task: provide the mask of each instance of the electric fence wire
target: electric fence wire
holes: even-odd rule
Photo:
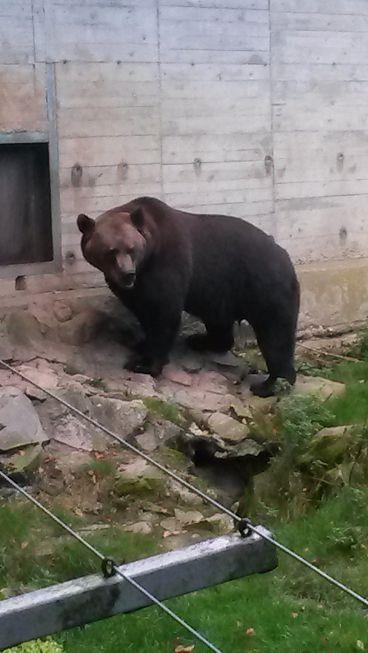
[[[150,601],[162,610],[197,639],[204,644],[207,648],[215,653],[221,653],[223,652],[210,642],[200,633],[192,627],[134,579],[119,568],[117,564],[107,558],[97,549],[35,498],[0,469],[0,476],[17,491],[66,531],[74,538],[94,555],[101,560],[105,568],[108,566],[111,571],[108,575],[110,576],[117,574],[147,597]]]
[[[198,488],[149,456],[120,436],[104,426],[49,390],[43,388],[31,379],[4,361],[0,359],[0,366],[15,374],[23,380],[32,385],[45,394],[63,405],[71,411],[121,444],[126,448],[133,452],[186,488],[225,514],[231,517],[234,521],[238,523],[239,530],[244,533],[251,531],[272,544],[279,550],[305,566],[325,580],[334,586],[338,588],[368,608],[368,599],[364,597],[347,586],[343,583],[337,580],[289,548],[277,541],[272,536],[265,533],[252,524],[249,519],[244,519],[224,506],[219,502],[206,494]]]

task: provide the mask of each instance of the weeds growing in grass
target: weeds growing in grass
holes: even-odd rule
[[[333,415],[326,404],[316,397],[307,395],[305,396],[293,396],[285,398],[279,403],[278,412],[280,423],[280,428],[286,449],[293,455],[294,455],[304,448],[314,434],[322,428],[330,423],[333,418]]]
[[[39,639],[32,642],[28,642],[4,651],[4,653],[63,653],[64,649],[62,645],[56,641],[50,638],[47,638],[42,640]]]
[[[348,353],[350,355],[363,360],[364,361],[368,362],[368,327],[365,327],[361,332],[357,342],[353,344]]]
[[[108,478],[115,475],[116,471],[116,466],[111,460],[105,459],[101,459],[99,460],[93,460],[89,463],[88,467],[91,472],[95,473],[98,478]]]

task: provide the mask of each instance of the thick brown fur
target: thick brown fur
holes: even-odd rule
[[[78,225],[82,235],[81,247],[86,260],[104,273],[106,281],[113,293],[136,315],[146,335],[144,344],[127,366],[134,371],[158,375],[167,361],[178,331],[183,310],[201,319],[206,327],[206,335],[192,337],[191,344],[195,348],[223,351],[231,349],[233,342],[233,324],[245,318],[252,326],[269,371],[269,379],[251,389],[261,396],[273,395],[276,378],[285,378],[293,385],[296,377],[294,366],[295,337],[299,307],[299,286],[293,266],[286,251],[276,244],[273,238],[244,220],[226,216],[191,214],[174,209],[156,199],[143,197],[106,212],[94,221],[84,215],[78,216]]]

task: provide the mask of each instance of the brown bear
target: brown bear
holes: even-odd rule
[[[77,223],[82,234],[81,247],[84,256],[89,263],[103,272],[109,288],[138,319],[146,336],[143,344],[125,366],[134,371],[158,376],[167,361],[180,325],[181,315],[184,310],[202,320],[206,328],[206,335],[191,336],[191,347],[221,352],[230,350],[233,345],[233,326],[236,321],[246,320],[253,328],[269,372],[268,380],[252,385],[252,391],[260,396],[273,395],[276,378],[283,378],[294,384],[296,377],[294,365],[295,334],[299,309],[299,286],[293,266],[287,252],[275,243],[274,239],[253,225],[239,218],[217,215],[198,215],[177,210],[154,198],[142,197],[105,212],[95,221],[83,214],[78,216]]]

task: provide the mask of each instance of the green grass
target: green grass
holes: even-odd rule
[[[298,450],[306,444],[316,432],[330,423],[333,418],[333,414],[326,403],[321,402],[317,397],[308,396],[291,396],[281,400],[278,408],[279,430],[284,440],[286,447],[292,450]]]
[[[100,567],[99,561],[76,541],[71,538],[58,526],[32,506],[18,502],[12,504],[0,506],[0,587],[18,588],[25,584],[30,588],[43,587],[49,584],[59,582],[98,571]],[[157,545],[154,540],[144,535],[122,532],[116,523],[109,529],[82,534],[89,542],[108,556],[121,563],[150,555],[157,551]],[[83,525],[88,528],[88,524],[60,510],[55,510],[65,522],[78,529]],[[43,549],[45,543],[51,544]]]
[[[327,402],[327,406],[333,416],[332,422],[337,425],[342,424],[351,424],[356,423],[360,424],[368,422],[368,361],[362,361],[358,363],[347,361],[327,367],[320,371],[320,376],[324,376],[332,380],[345,383],[347,387],[345,395],[332,399]]]
[[[300,653],[314,651],[348,652],[359,651],[357,641],[368,645],[368,621],[359,605],[297,563],[279,553],[279,566],[274,572],[244,579],[169,601],[168,605],[217,644],[224,652],[239,653]],[[269,524],[277,538],[359,592],[364,593],[368,584],[368,489],[345,488],[335,497],[322,502],[319,509],[290,523],[270,519]],[[42,538],[50,533],[43,517],[26,506],[14,504],[0,511],[1,574],[0,586],[12,586],[12,582],[38,586],[96,571],[98,563],[75,542],[60,545],[50,557],[37,559],[26,549],[19,551],[19,544],[34,530],[33,543],[40,542],[38,528],[42,526]],[[65,653],[117,653],[123,651],[134,653],[173,652],[177,644],[195,644],[195,653],[207,650],[156,608],[150,608],[131,615],[123,615],[64,633],[54,638],[63,645]],[[124,556],[127,560],[152,553],[156,546],[148,537],[119,533],[114,529],[87,539],[120,561]],[[49,571],[47,575],[39,568],[41,562]],[[246,635],[249,628],[254,629],[254,635]],[[4,560],[4,544],[9,552]]]
[[[99,460],[92,460],[89,464],[84,467],[87,472],[91,471],[95,473],[97,477],[102,478],[106,478],[114,476],[116,473],[116,466],[111,460],[105,459]]]
[[[354,348],[353,354],[361,358],[360,362],[355,362],[347,360],[340,362],[327,361],[324,366],[318,367],[309,363],[299,363],[298,367],[300,372],[307,375],[324,377],[334,381],[345,383],[347,387],[345,395],[330,400],[326,402],[326,408],[331,412],[330,425],[357,424],[361,424],[368,423],[368,330],[363,332],[361,340]]]
[[[295,562],[281,554],[278,570],[265,575],[251,577],[169,601],[168,605],[195,627],[204,633],[226,653],[243,653],[247,651],[263,653],[305,653],[324,651],[347,653],[360,650],[358,642],[363,642],[368,650],[368,622],[360,606]],[[346,489],[337,497],[324,503],[319,510],[307,518],[273,529],[279,539],[312,560],[318,559],[320,566],[363,593],[368,584],[368,562],[367,551],[361,547],[368,538],[368,492]],[[66,633],[58,640],[63,642],[66,652],[94,653],[105,651],[109,653],[128,652],[150,653],[154,650],[166,653],[172,653],[177,643],[195,644],[195,651],[201,652],[207,650],[154,607],[129,616],[121,616]],[[249,628],[254,629],[254,636],[246,635]]]
[[[334,416],[332,422],[334,425],[355,424],[366,424],[368,421],[368,383],[361,384],[355,383],[348,386],[344,396],[329,401],[328,406]]]
[[[365,327],[361,332],[358,340],[351,348],[348,354],[352,356],[368,362],[368,327]]]

